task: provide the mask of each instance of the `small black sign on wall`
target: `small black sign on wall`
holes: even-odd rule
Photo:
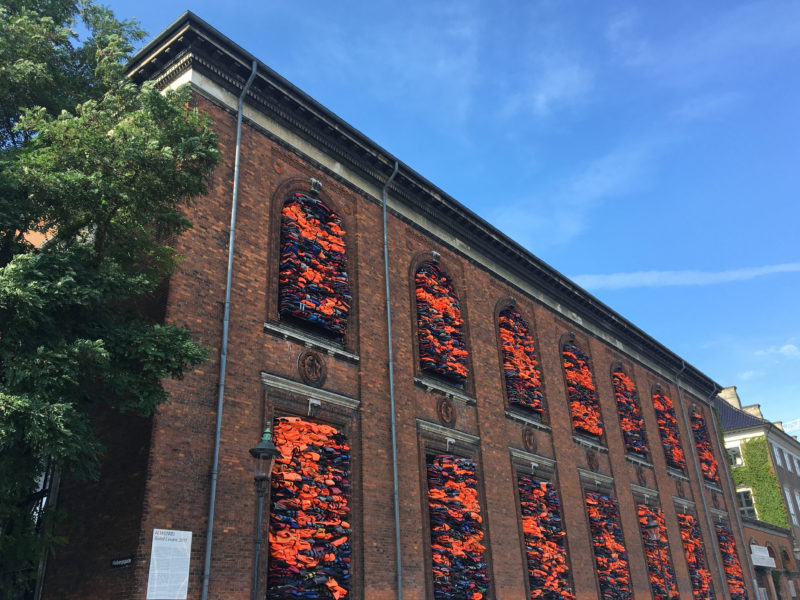
[[[115,558],[110,561],[110,567],[114,569],[119,568],[123,568],[132,566],[133,560],[133,556]]]

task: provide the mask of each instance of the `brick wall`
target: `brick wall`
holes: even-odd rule
[[[470,374],[463,390],[453,390],[454,430],[465,434],[452,451],[477,460],[491,597],[516,600],[528,595],[512,449],[556,459],[554,479],[561,497],[572,578],[577,599],[597,598],[598,591],[583,494],[594,485],[592,473],[613,478],[609,491],[618,501],[635,599],[651,598],[632,486],[655,490],[664,513],[673,562],[682,597],[691,597],[673,496],[697,510],[718,599],[725,597],[707,524],[702,517],[702,494],[711,502],[713,492],[698,480],[690,465],[683,478],[668,473],[649,394],[656,383],[676,404],[681,441],[690,462],[692,437],[679,413],[683,409],[676,386],[479,266],[468,257],[392,213],[388,222],[394,348],[404,599],[431,598],[430,537],[426,512],[424,451],[452,449],[444,436],[423,438],[418,422],[441,424],[437,407],[444,386],[419,383],[429,379],[419,368],[413,276],[416,266],[436,252],[462,304]],[[325,402],[316,418],[347,424],[352,450],[353,488],[353,597],[380,600],[396,597],[388,364],[380,205],[376,200],[251,124],[244,126],[226,391],[223,417],[209,598],[249,599],[256,508],[248,449],[257,442],[264,424],[278,414],[302,414],[315,391],[303,384],[297,357],[308,348],[302,337],[281,334],[287,329],[277,316],[277,284],[280,205],[290,191],[309,191],[311,177],[323,183],[321,195],[343,218],[353,299],[347,338],[339,353],[326,354],[324,344],[310,345],[319,351],[328,373],[321,390],[358,402],[355,410]],[[152,419],[151,431],[127,431],[150,444],[144,482],[131,482],[131,498],[141,498],[141,521],[130,530],[138,537],[135,566],[128,571],[133,587],[112,585],[115,575],[105,571],[100,560],[86,574],[91,586],[64,575],[84,564],[75,553],[66,553],[48,568],[47,598],[145,598],[153,528],[192,530],[193,536],[188,598],[200,598],[213,447],[235,136],[235,115],[198,94],[196,103],[217,122],[224,161],[214,174],[209,195],[187,210],[195,227],[177,241],[177,251],[186,257],[169,284],[166,319],[189,326],[211,351],[211,359],[179,382],[165,382],[172,397]],[[533,447],[524,420],[507,416],[496,313],[511,296],[534,336],[547,408],[543,427],[533,426]],[[600,449],[574,440],[560,353],[563,338],[572,331],[590,358],[605,432]],[[638,389],[651,453],[650,465],[626,460],[611,379],[612,366],[621,358]],[[721,491],[715,503],[730,512],[730,500]],[[262,371],[281,383],[263,383]],[[715,446],[717,462],[725,464]]]

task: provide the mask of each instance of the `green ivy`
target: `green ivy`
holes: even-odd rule
[[[770,462],[768,444],[766,438],[757,438],[742,442],[741,447],[743,466],[731,467],[731,475],[736,487],[747,487],[753,490],[753,500],[759,519],[768,523],[789,529],[788,518],[779,482]]]

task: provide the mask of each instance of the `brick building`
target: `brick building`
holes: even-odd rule
[[[270,425],[282,455],[274,471],[264,530],[270,529],[270,548],[258,566],[260,597],[393,599],[444,598],[754,598],[751,569],[709,399],[720,389],[715,382],[491,226],[189,12],[145,46],[130,65],[131,77],[168,86],[192,83],[196,105],[217,123],[224,162],[216,171],[209,194],[188,210],[195,227],[175,243],[185,260],[164,291],[164,318],[190,326],[211,351],[211,360],[180,382],[166,382],[172,398],[152,419],[100,415],[110,450],[99,481],[88,486],[62,482],[60,505],[75,516],[64,532],[71,540],[46,567],[43,598],[146,598],[151,576],[154,530],[192,532],[186,597],[244,599],[251,595],[257,505],[248,450]],[[225,305],[231,207],[237,206],[228,313]],[[236,163],[239,98],[243,113],[238,169]],[[210,545],[209,520],[213,489],[214,506]]]

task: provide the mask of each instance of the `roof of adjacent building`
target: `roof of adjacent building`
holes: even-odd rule
[[[722,430],[727,432],[733,430],[763,426],[770,426],[771,424],[768,420],[760,418],[735,407],[717,396],[713,402],[716,408]]]

